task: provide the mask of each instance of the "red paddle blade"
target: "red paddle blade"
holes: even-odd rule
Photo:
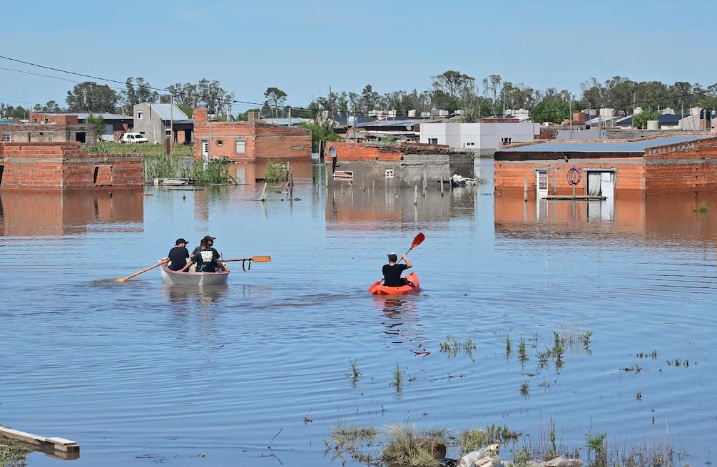
[[[425,239],[425,235],[423,233],[419,233],[414,239],[413,244],[412,242],[411,249],[412,249],[416,247],[422,243]]]

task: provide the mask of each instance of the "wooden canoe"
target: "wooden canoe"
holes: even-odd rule
[[[161,272],[163,283],[168,285],[191,286],[206,286],[223,285],[227,284],[228,277],[231,272],[179,272],[169,269],[166,265],[162,265]]]

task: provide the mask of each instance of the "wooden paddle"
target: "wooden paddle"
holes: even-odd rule
[[[165,264],[170,260],[166,259],[165,259],[152,266],[148,267],[129,276],[123,278],[119,278],[114,280],[116,282],[124,282],[132,278],[141,274],[157,267],[163,264]]]
[[[238,258],[226,259],[222,260],[223,262],[238,261],[244,261],[265,262],[270,262],[272,261],[271,256],[252,256],[254,257],[246,258]]]

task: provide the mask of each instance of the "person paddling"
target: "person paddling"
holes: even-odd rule
[[[189,252],[186,247],[187,242],[184,238],[180,238],[176,240],[175,245],[169,252],[167,257],[170,261],[168,265],[169,269],[175,271],[179,271],[183,269],[187,262],[187,258],[189,258]]]
[[[405,259],[405,264],[398,264],[397,261],[398,258],[396,253],[388,253],[388,264],[383,266],[382,271],[384,278],[384,286],[393,287],[399,287],[406,284],[406,279],[401,277],[403,271],[412,267],[412,264],[405,254],[401,256],[404,261]]]
[[[210,246],[211,240],[208,240],[206,236],[200,242],[200,246],[191,257],[190,261],[185,265],[182,271],[187,271],[193,264],[197,264],[197,272],[216,272],[219,270],[229,272],[229,270],[223,262],[219,261],[220,256],[217,250]]]

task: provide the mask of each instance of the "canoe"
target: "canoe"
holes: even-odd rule
[[[226,285],[230,272],[179,272],[169,269],[166,265],[162,265],[161,270],[162,279],[164,284],[184,286],[203,286]]]
[[[370,293],[378,295],[402,295],[417,292],[420,288],[420,284],[417,275],[413,272],[412,272],[404,277],[410,282],[405,285],[397,287],[388,287],[382,285],[382,280],[380,280],[371,285],[368,289]]]

